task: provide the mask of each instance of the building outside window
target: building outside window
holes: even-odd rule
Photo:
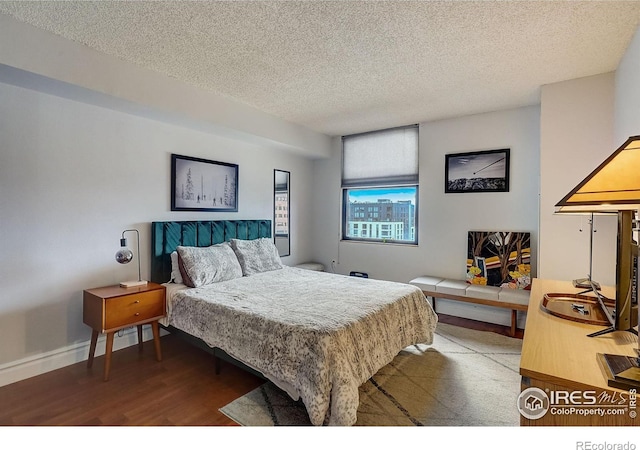
[[[286,235],[288,232],[288,192],[277,192],[275,198],[275,208],[276,212],[275,233],[277,235]]]

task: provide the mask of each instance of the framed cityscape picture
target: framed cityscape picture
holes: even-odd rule
[[[171,154],[171,211],[205,211],[238,212],[238,165],[191,157]]]
[[[510,149],[493,150],[451,154],[445,155],[445,193],[488,192],[509,192],[509,167]]]

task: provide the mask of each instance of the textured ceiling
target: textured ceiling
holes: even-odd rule
[[[444,1],[194,1],[96,1],[0,1],[0,12],[108,54],[245,103],[279,117],[328,135],[339,135],[539,103],[540,85],[608,72],[615,70],[640,21],[640,2],[634,1]]]

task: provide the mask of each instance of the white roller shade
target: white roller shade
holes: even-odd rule
[[[418,126],[397,128],[343,137],[343,172],[342,183],[343,187],[370,185],[414,184],[418,182]]]

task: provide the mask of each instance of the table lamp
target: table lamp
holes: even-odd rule
[[[120,287],[134,287],[147,285],[147,281],[141,279],[140,258],[139,233],[137,229],[130,229],[122,231],[122,237],[120,241],[121,249],[116,253],[115,258],[118,263],[125,264],[131,262],[134,257],[133,253],[127,246],[127,241],[125,237],[125,233],[130,232],[135,232],[137,236],[137,245],[138,275],[138,280],[124,281],[120,283]]]
[[[611,331],[622,330],[637,332],[633,328],[638,321],[633,312],[633,303],[637,304],[639,272],[638,243],[633,238],[633,233],[638,231],[637,225],[640,214],[640,136],[632,136],[562,199],[555,206],[558,213],[575,212],[591,213],[606,212],[618,212],[618,226],[616,268],[616,294],[615,311],[610,328],[590,335],[595,336]],[[609,380],[609,386],[628,388],[640,388],[640,357],[631,357],[620,355],[598,354],[598,359]],[[602,309],[609,314],[600,296],[594,286],[594,291]]]

